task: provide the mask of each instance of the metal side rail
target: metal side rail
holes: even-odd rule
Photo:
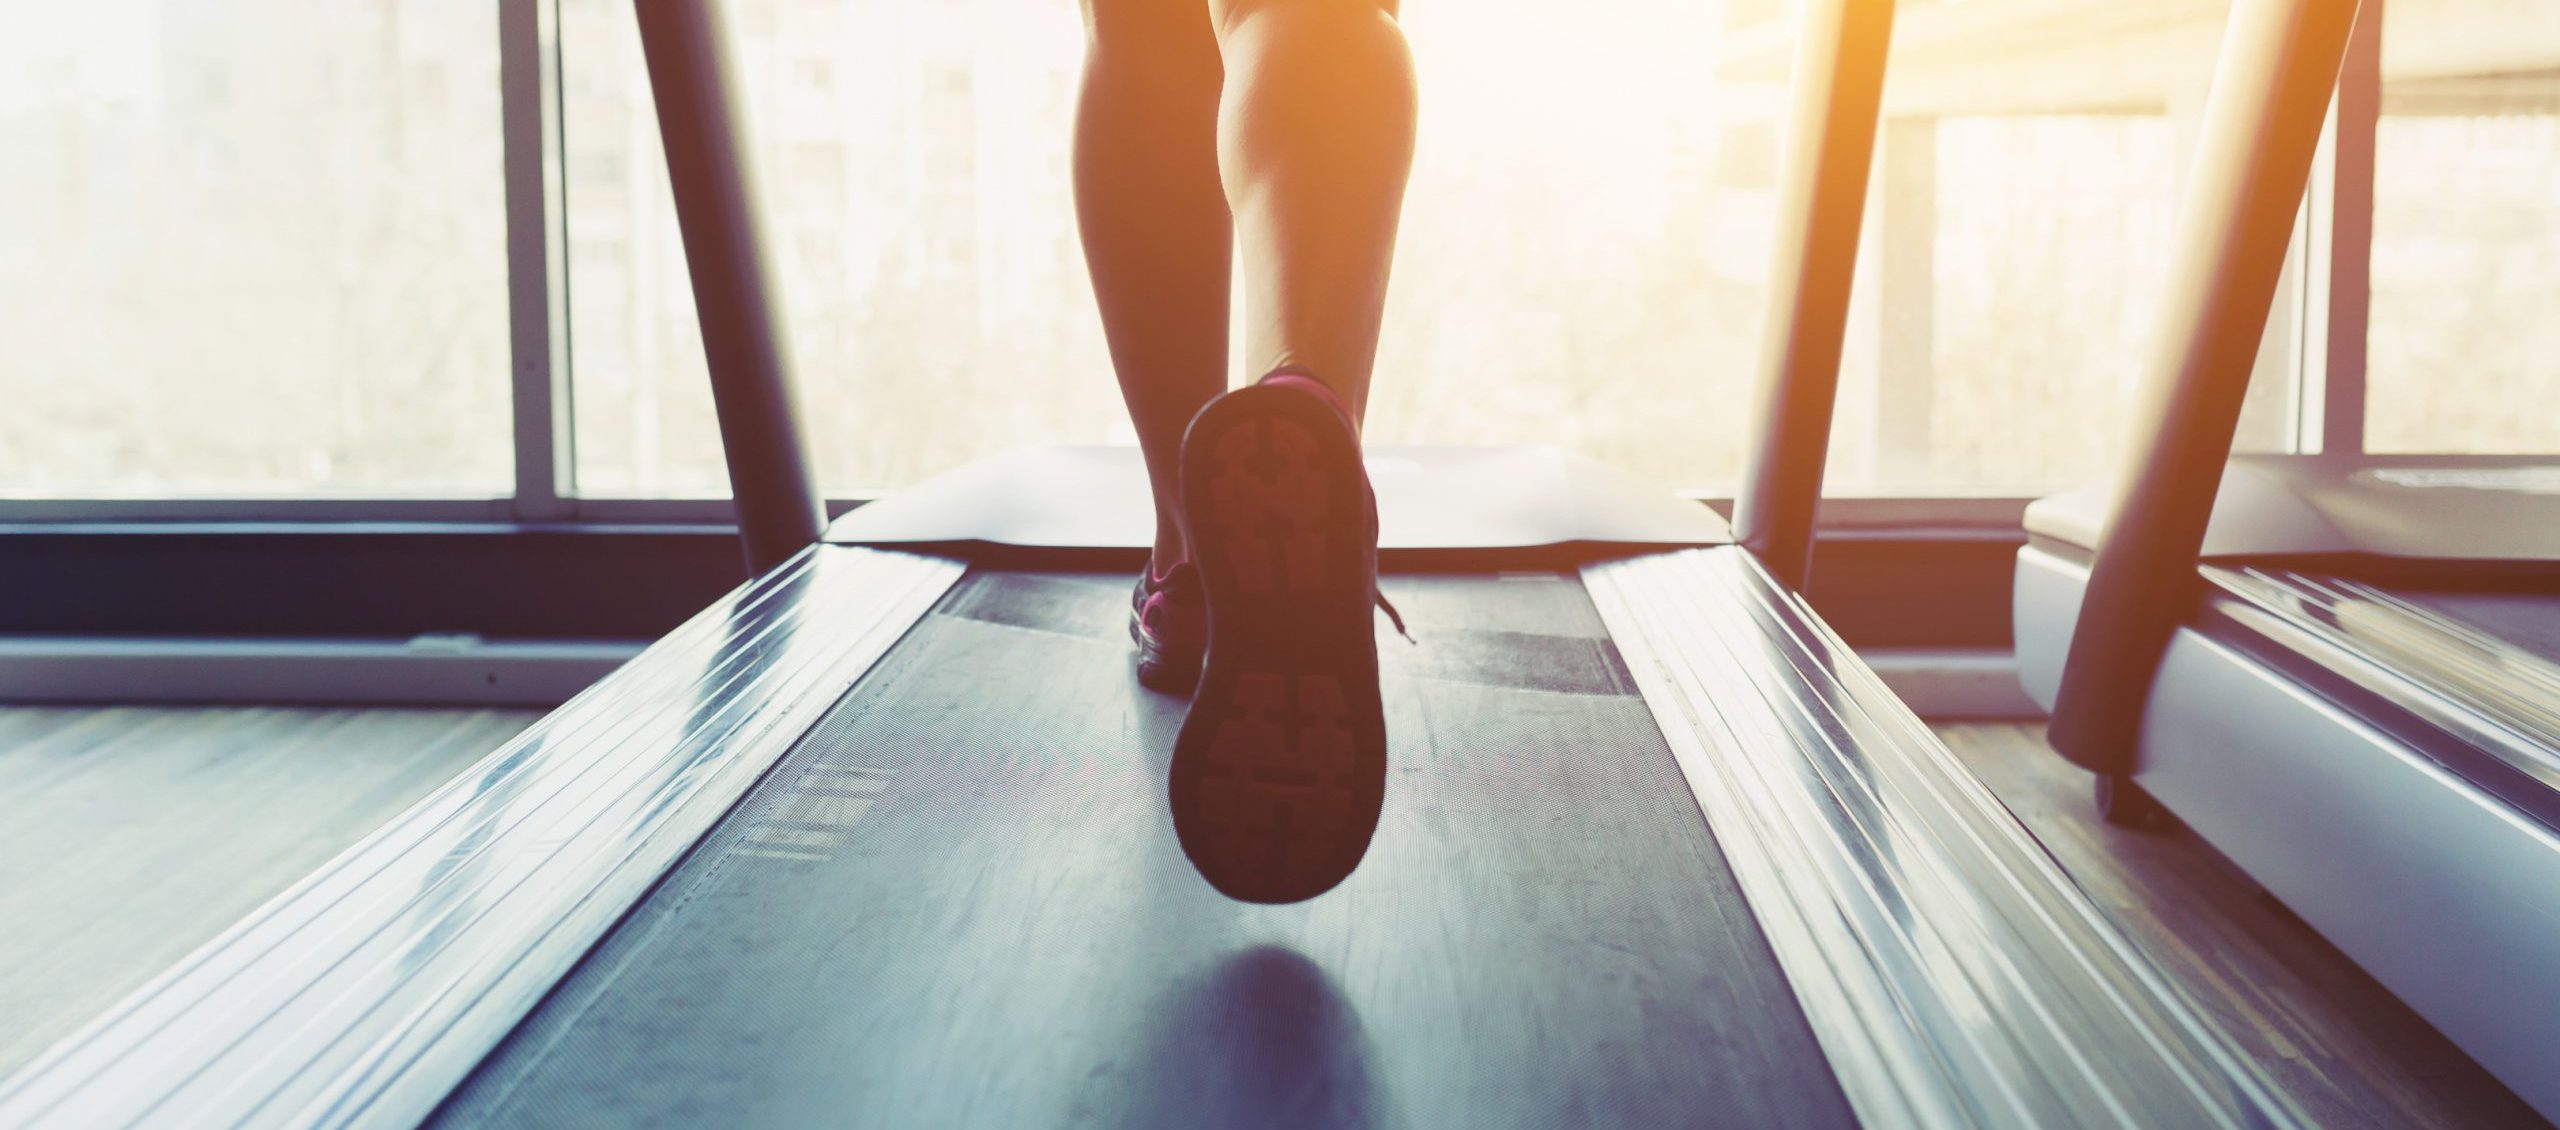
[[[2002,807],[1811,611],[1742,549],[1720,548],[1648,556],[1586,567],[1585,581],[1678,760],[1854,1109],[1869,1126],[2292,1126],[2306,1123],[2125,939]]]
[[[960,562],[827,546],[809,550],[730,595],[205,946],[0,1086],[0,1125],[105,1127],[151,1124],[202,1126],[412,1125],[419,1121],[767,768],[961,576]]]
[[[2439,728],[2549,792],[2560,791],[2560,665],[2438,611],[2362,582],[2283,569],[2206,565],[2200,572],[2220,596],[2214,610],[2357,688]],[[2496,780],[2482,780],[2483,787],[2505,794]],[[2550,803],[2531,806],[2550,814]]]

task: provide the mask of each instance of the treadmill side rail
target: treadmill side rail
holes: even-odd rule
[[[2277,642],[2287,652],[2307,658],[2501,762],[2536,785],[2538,795],[2560,794],[2560,663],[2380,587],[2350,578],[2279,568],[2205,566],[2202,574],[2221,594],[2214,610]]]
[[[731,594],[114,1007],[0,1086],[0,1126],[417,1124],[750,785],[963,574],[957,561],[859,549],[815,546]]]
[[[1713,548],[1635,558],[1587,568],[1584,579],[1650,705],[1852,1104],[1868,1124],[1928,1126],[2293,1126],[2307,1123],[2101,914],[2003,808],[1807,607],[1743,550]]]

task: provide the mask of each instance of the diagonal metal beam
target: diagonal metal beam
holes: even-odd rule
[[[1762,336],[1754,453],[1735,504],[1734,533],[1790,589],[1801,589],[1806,579],[1837,390],[1840,357],[1876,133],[1894,9],[1892,0],[1816,0],[1804,9],[1780,178],[1769,298]]]
[[[2056,749],[2084,768],[2108,775],[2132,771],[2138,727],[2160,657],[2201,590],[2196,566],[2339,71],[2356,17],[2357,0],[2238,0],[2226,30],[2173,248],[2168,291],[2146,370],[2128,461],[2120,472],[2064,669],[2049,736]]]
[[[785,332],[763,248],[754,184],[730,76],[724,28],[713,0],[647,0],[634,4],[667,162],[748,567],[761,575],[818,538],[823,518],[794,398]]]

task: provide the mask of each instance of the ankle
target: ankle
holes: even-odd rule
[[[1290,362],[1273,369],[1255,383],[1259,385],[1291,388],[1311,394],[1326,402],[1351,428],[1355,436],[1360,432],[1361,418],[1350,406],[1351,400],[1343,391],[1304,366]]]

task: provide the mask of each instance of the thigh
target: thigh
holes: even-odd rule
[[[1096,38],[1114,41],[1196,36],[1211,27],[1205,0],[1081,0],[1084,17],[1090,34]]]
[[[1231,28],[1239,21],[1260,13],[1302,8],[1316,8],[1327,9],[1336,14],[1346,11],[1357,12],[1378,11],[1392,18],[1399,16],[1400,0],[1207,0],[1213,24],[1220,28]]]

